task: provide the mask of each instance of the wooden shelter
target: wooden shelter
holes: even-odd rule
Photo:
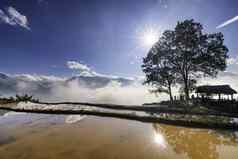
[[[206,96],[213,95],[217,95],[219,96],[219,100],[221,99],[221,95],[227,95],[229,99],[229,95],[230,95],[232,100],[233,100],[233,95],[238,93],[235,90],[230,87],[230,85],[204,85],[202,86],[198,86],[196,89],[197,97],[199,97],[199,94],[202,94],[202,98],[205,94]]]

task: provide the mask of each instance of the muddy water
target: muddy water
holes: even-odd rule
[[[234,132],[205,130],[184,128],[158,124],[151,124],[132,121],[109,118],[104,118],[88,116],[79,118],[75,117],[68,118],[68,116],[37,115],[29,114],[11,114],[9,115],[0,117],[0,159],[110,159],[119,159],[123,158],[127,159],[138,159],[142,158],[153,159],[153,158],[160,159],[199,159],[203,158],[210,159],[234,159],[238,158],[238,135]],[[66,123],[69,119],[74,121]]]

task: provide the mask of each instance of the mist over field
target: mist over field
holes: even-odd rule
[[[158,102],[162,100],[169,99],[167,95],[163,93],[156,95],[150,93],[149,91],[150,87],[142,85],[144,78],[124,78],[104,76],[77,76],[66,78],[62,78],[54,76],[32,75],[27,74],[17,75],[8,75],[2,73],[0,77],[0,85],[1,95],[6,97],[10,96],[14,96],[17,94],[29,94],[34,96],[34,98],[38,98],[43,101],[70,101],[87,102],[104,103],[127,104],[141,104],[151,102]],[[238,89],[238,75],[234,73],[228,72],[223,72],[218,75],[218,78],[214,79],[210,78],[204,78],[199,81],[198,84],[230,84],[234,89]],[[174,95],[178,95],[178,87],[174,87]]]
[[[147,87],[142,85],[142,79],[135,79],[103,77],[93,77],[77,76],[69,78],[62,78],[46,76],[30,75],[20,75],[14,76],[6,75],[2,74],[0,81],[1,95],[8,96],[13,96],[16,94],[30,94],[39,99],[45,101],[69,101],[92,102],[105,103],[128,104],[142,104],[146,102],[152,102],[150,101],[158,102],[161,97],[166,98],[166,95],[163,95],[158,98],[151,94],[147,89]]]

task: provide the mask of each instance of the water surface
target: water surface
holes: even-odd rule
[[[110,118],[95,117],[91,116],[79,117],[72,117],[60,115],[47,115],[25,114],[11,114],[0,117],[0,159],[42,159],[46,158],[59,159],[113,159],[130,158],[141,159],[145,158],[156,159],[199,159],[203,158],[210,159],[236,159],[238,156],[238,138],[236,132],[226,131],[217,131],[185,128],[158,124],[159,123],[144,123],[133,121]]]

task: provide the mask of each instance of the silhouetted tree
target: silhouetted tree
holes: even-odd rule
[[[26,94],[22,96],[21,96],[17,94],[16,97],[16,101],[18,102],[22,102],[35,101],[35,99],[33,99],[33,96],[31,96],[27,94]]]
[[[163,33],[163,35],[151,50],[154,50],[153,53],[149,52],[148,55],[157,57],[162,59],[162,61],[166,61],[166,62],[174,76],[176,73],[176,82],[182,85],[186,99],[189,100],[189,93],[192,88],[196,82],[197,79],[203,76],[207,76],[216,77],[218,71],[224,71],[226,68],[226,60],[228,57],[228,48],[224,45],[224,41],[223,34],[221,33],[208,34],[203,32],[203,28],[201,24],[196,22],[193,20],[186,20],[182,22],[178,22],[174,30],[168,30]],[[152,64],[150,71],[154,73],[154,68]],[[161,54],[161,49],[163,53],[163,56],[158,56],[158,54]],[[143,62],[149,63],[145,58]],[[151,61],[155,58],[150,57]],[[160,62],[160,59],[155,62]],[[153,60],[151,63],[155,63]]]
[[[165,51],[168,51],[164,49],[163,39],[161,38],[159,42],[156,45],[161,47],[152,47],[148,54],[143,60],[142,70],[146,75],[146,79],[144,83],[145,84],[151,85],[157,89],[150,91],[153,93],[165,93],[169,94],[171,102],[172,101],[173,101],[172,91],[172,87],[175,83],[175,76],[173,67],[171,65],[168,61],[168,60],[166,56],[167,52]],[[165,32],[163,38],[166,38],[166,33],[168,32]]]

